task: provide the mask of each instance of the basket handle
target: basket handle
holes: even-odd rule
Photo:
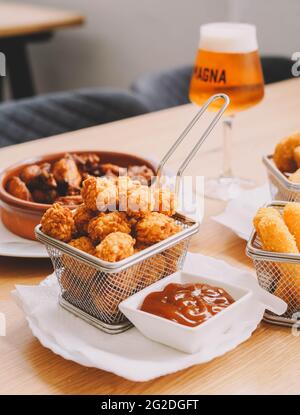
[[[215,101],[219,99],[223,99],[224,103],[196,144],[192,149],[186,158],[180,166],[177,172],[176,176],[175,193],[178,194],[180,180],[184,171],[188,165],[197,153],[199,149],[218,122],[228,106],[230,102],[229,97],[225,94],[215,94],[208,99],[184,130],[162,159],[159,164],[157,171],[157,181],[159,185],[159,183],[162,171],[166,163],[177,148],[196,124],[203,114],[211,104]]]

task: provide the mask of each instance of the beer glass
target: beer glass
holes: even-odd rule
[[[209,197],[222,200],[227,200],[237,197],[242,189],[249,188],[253,183],[249,180],[238,178],[233,175],[231,167],[231,153],[232,145],[231,140],[233,115],[257,104],[264,97],[264,82],[258,50],[255,26],[247,24],[233,23],[214,23],[201,26],[199,48],[191,80],[189,95],[191,101],[200,106],[213,94],[224,93],[228,95],[231,101],[224,118],[223,124],[224,132],[223,167],[220,177],[207,179],[205,183],[205,194]],[[212,109],[218,110],[218,101],[216,101]]]

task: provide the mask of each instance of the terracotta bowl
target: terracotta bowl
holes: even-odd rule
[[[40,223],[41,218],[44,213],[51,205],[32,202],[19,199],[13,196],[6,191],[6,184],[11,177],[19,174],[24,167],[31,164],[47,162],[53,163],[63,157],[66,152],[47,155],[33,158],[18,163],[3,170],[0,175],[0,192],[1,214],[1,219],[4,225],[12,232],[24,238],[35,240],[34,229],[36,225]],[[130,165],[145,165],[156,172],[156,167],[149,161],[131,154],[105,151],[91,151],[69,151],[70,154],[81,154],[94,153],[100,156],[102,163],[110,163],[118,165],[121,167],[127,167]]]

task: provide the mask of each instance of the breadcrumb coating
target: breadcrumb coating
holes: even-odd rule
[[[103,213],[98,214],[98,216],[94,218],[89,222],[88,229],[88,233],[93,242],[97,243],[102,240],[108,235],[113,232],[120,232],[128,234],[131,232],[131,227],[129,221],[128,221],[125,213],[116,211],[115,212]]]
[[[285,208],[282,217],[276,209],[272,208],[260,208],[253,221],[258,234],[260,237],[263,249],[273,252],[284,253],[292,253],[297,254],[299,252],[295,238],[296,234],[300,236],[298,232],[299,224],[300,212],[298,204],[294,203],[288,203]],[[299,265],[286,263],[278,261],[277,265],[281,275],[279,281],[275,281],[277,284],[274,294],[281,298],[289,304],[291,303],[300,305],[300,269]]]
[[[283,211],[283,218],[290,232],[294,237],[298,248],[300,251],[300,203],[287,203]]]
[[[276,147],[274,152],[273,159],[278,169],[283,172],[292,172],[296,170],[297,166],[296,162],[294,159],[294,149],[300,145],[300,133],[297,133],[285,138],[278,143]]]
[[[135,239],[130,236],[129,234],[121,232],[113,232],[106,236],[100,244],[96,247],[96,251],[95,255],[99,258],[106,261],[112,262],[116,262],[126,258],[134,254],[134,249]]]
[[[65,242],[69,242],[75,232],[75,225],[73,217],[71,210],[62,206],[61,204],[55,203],[46,211],[41,220],[42,229],[44,233],[54,238]]]
[[[160,188],[162,189],[157,189],[154,191],[155,203],[154,210],[164,214],[168,216],[172,216],[176,213],[177,203],[174,192],[173,193],[170,189],[164,188]]]
[[[74,220],[76,228],[79,233],[83,235],[87,235],[88,231],[88,227],[89,223],[94,216],[94,212],[86,208],[84,204],[81,204],[75,211],[73,215]]]
[[[151,244],[159,242],[167,238],[180,231],[181,227],[177,224],[174,219],[165,215],[157,212],[149,213],[138,222],[136,226],[136,235],[138,241],[143,242],[147,244]]]
[[[282,218],[270,217],[263,217],[258,225],[261,237],[263,248],[266,250],[274,252],[293,253],[299,253],[295,240]],[[275,295],[279,296],[280,298],[284,299],[284,293],[288,290],[288,298],[289,296],[288,305],[292,299],[299,304],[300,302],[300,269],[299,265],[286,263],[277,263],[281,273],[281,276],[279,282],[275,291]]]
[[[82,190],[82,196],[85,206],[89,209],[93,211],[105,211],[111,209],[116,209],[117,205],[117,189],[115,183],[111,180],[105,177],[96,177],[92,176],[84,180]]]
[[[273,252],[284,253],[299,253],[295,240],[293,236],[290,232],[287,226],[281,217],[271,216],[265,216],[258,222],[258,229],[262,244],[263,249]]]
[[[92,255],[94,254],[95,250],[95,248],[90,238],[86,236],[81,236],[81,237],[74,239],[72,239],[69,243],[69,245],[73,247],[83,251]]]
[[[127,204],[128,192],[141,186],[141,182],[131,180],[128,176],[121,176],[117,178],[116,177],[115,183],[117,190],[118,207],[119,211],[127,212]]]
[[[152,211],[154,207],[154,196],[152,190],[147,186],[144,185],[136,187],[130,188],[127,193],[127,215],[139,218]]]
[[[267,216],[268,217],[272,216],[276,217],[281,218],[279,211],[272,207],[263,207],[259,209],[253,219],[253,224],[259,236],[260,236],[259,230],[259,226],[258,226],[262,218]]]

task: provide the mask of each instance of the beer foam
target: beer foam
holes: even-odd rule
[[[200,37],[199,48],[209,51],[229,53],[246,53],[258,50],[258,47],[256,33],[256,27],[250,24],[234,23],[212,23],[203,25],[200,28]]]

